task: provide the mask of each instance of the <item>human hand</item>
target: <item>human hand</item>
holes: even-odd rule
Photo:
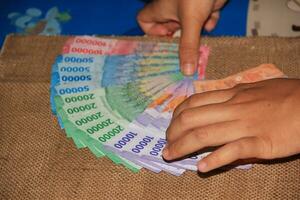
[[[198,164],[199,171],[204,172],[229,164],[237,160],[251,158],[268,159],[272,159],[285,157],[300,153],[300,80],[294,79],[273,79],[256,83],[246,84],[242,84],[230,89],[208,92],[194,95],[186,100],[175,109],[171,123],[167,131],[167,145],[163,152],[163,157],[167,160],[171,160],[179,158],[197,151],[205,147],[220,146],[219,148],[201,160]]]
[[[208,31],[211,31],[216,25],[219,18],[219,11],[227,0],[154,0],[143,8],[138,15],[137,20],[144,32],[149,35],[166,36],[171,35],[179,29],[182,29],[182,34],[180,40],[179,53],[181,70],[186,75],[192,75],[196,70],[198,62],[200,39],[200,33],[203,27]]]

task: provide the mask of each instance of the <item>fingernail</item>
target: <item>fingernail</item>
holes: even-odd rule
[[[206,163],[202,161],[201,161],[199,165],[198,166],[199,171],[204,172],[205,172],[206,166],[207,168],[207,163]]]
[[[167,36],[172,37],[173,36],[173,32],[169,32],[171,31],[167,32]]]
[[[183,73],[188,76],[190,76],[194,74],[196,66],[195,65],[190,63],[185,63],[187,64],[183,64]]]

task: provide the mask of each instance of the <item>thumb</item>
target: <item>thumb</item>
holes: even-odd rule
[[[190,4],[184,4],[183,7],[182,13],[180,13],[180,19],[182,31],[180,40],[179,49],[179,53],[181,70],[184,75],[193,75],[197,69],[198,63],[199,52],[200,40],[200,33],[205,22],[208,17],[209,11],[205,5],[203,8],[201,4],[197,6]]]

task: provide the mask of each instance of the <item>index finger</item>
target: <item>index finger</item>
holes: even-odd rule
[[[179,12],[180,20],[182,28],[182,34],[180,40],[179,52],[181,71],[186,75],[193,75],[197,68],[198,64],[199,51],[200,41],[200,33],[204,24],[208,17],[210,13],[213,6],[213,1],[209,0],[202,1],[194,0],[190,0],[189,2],[185,1],[180,1],[179,8]]]
[[[173,115],[173,119],[177,117],[182,111],[187,109],[192,108],[198,107],[210,104],[215,104],[224,102],[229,100],[233,97],[235,93],[235,89],[227,89],[225,90],[210,91],[208,92],[195,94],[191,96],[184,101],[174,110]]]

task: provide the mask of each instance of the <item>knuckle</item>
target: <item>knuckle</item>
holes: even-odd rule
[[[233,97],[238,93],[240,89],[235,87],[233,88],[231,88],[227,90],[228,96],[229,94],[232,98]]]
[[[181,20],[184,22],[187,21],[191,21],[189,22],[195,26],[198,30],[199,28],[199,33],[201,27],[207,19],[207,13],[199,12],[188,12],[191,8],[191,7],[188,9],[184,10],[184,12],[182,12]],[[184,24],[186,23],[183,24],[184,28],[188,28],[188,24]]]
[[[224,99],[224,103],[227,104],[229,104],[233,102],[235,97],[236,97],[238,90],[237,88],[226,88],[228,89],[220,90],[218,92],[218,97],[222,99]]]
[[[253,100],[253,95],[251,90],[250,92],[247,88],[246,90],[240,90],[236,92],[232,99],[232,102],[236,103],[240,103],[251,100],[252,98]]]
[[[245,84],[241,83],[239,83],[233,88],[240,90],[244,88]]]
[[[248,136],[252,136],[254,135],[256,131],[256,127],[255,127],[252,125],[256,123],[252,120],[254,119],[248,119],[246,120],[245,120],[241,122],[240,121],[240,126],[243,127],[243,128],[245,132],[246,133],[250,135]]]
[[[197,49],[198,46],[192,43],[183,43],[185,44],[180,44],[179,48],[180,56],[192,56],[190,55],[196,56],[198,51],[198,47]]]
[[[244,83],[240,82],[235,86],[233,87],[239,90],[237,91],[247,90],[248,89],[252,89],[252,85],[253,87],[254,83]]]
[[[261,138],[260,141],[260,148],[259,155],[256,155],[259,157],[265,159],[271,159],[275,158],[275,156],[272,140],[271,140],[268,138]]]
[[[194,94],[190,96],[187,101],[187,106],[190,107],[194,107],[198,104],[199,100],[199,94]]]
[[[189,122],[192,117],[192,112],[188,110],[185,110],[181,112],[178,117],[179,122],[181,125],[185,125],[185,124],[189,123]]]
[[[195,131],[191,131],[193,132],[191,133],[196,141],[198,141],[205,142],[209,136],[209,133],[207,129],[203,128],[203,129]]]
[[[218,164],[223,163],[223,159],[221,155],[219,154],[211,154],[213,155],[209,158],[211,159],[206,159],[211,161],[212,164],[212,162],[216,164]]]
[[[180,58],[182,59],[184,57],[197,57],[198,55],[198,45],[194,43],[190,42],[182,41],[179,46]]]
[[[248,147],[246,143],[244,142],[240,142],[236,144],[231,146],[232,152],[234,152],[236,154],[237,158],[242,159],[244,158],[244,154],[247,150]]]

